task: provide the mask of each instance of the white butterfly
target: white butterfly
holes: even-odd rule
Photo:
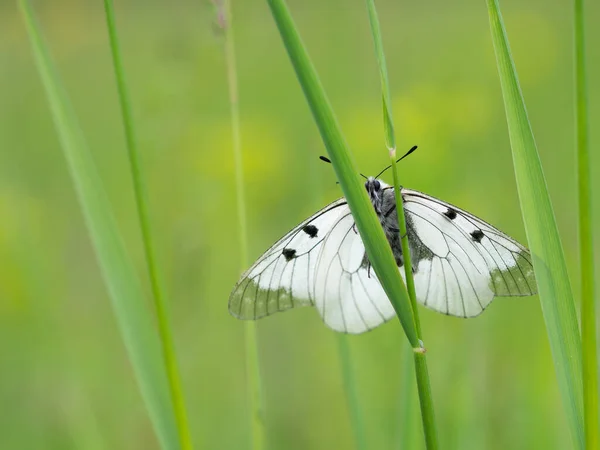
[[[256,319],[278,312],[301,306],[315,306],[325,323],[336,331],[356,334],[368,331],[394,317],[395,312],[369,262],[346,200],[341,198],[321,210],[289,232],[259,258],[249,270],[243,274],[230,295],[229,312],[239,319]],[[537,293],[531,257],[527,249],[488,223],[452,205],[417,191],[401,188],[412,261],[417,300],[426,307],[445,314],[464,318],[478,316],[496,296],[525,296]],[[390,244],[403,278],[404,271],[393,188],[374,177],[368,177],[365,186]]]

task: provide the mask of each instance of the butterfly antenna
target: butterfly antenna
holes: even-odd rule
[[[406,153],[400,158],[395,162],[399,162],[403,159],[408,156],[416,150],[418,146],[415,145]],[[385,168],[376,176],[373,178],[378,178],[386,171],[392,167],[391,163],[390,165],[389,165]]]
[[[321,156],[318,158],[325,162],[331,164],[331,160],[328,158],[324,156]],[[363,178],[368,179],[368,177],[361,173],[360,174]],[[336,182],[336,184],[339,184],[339,182]]]

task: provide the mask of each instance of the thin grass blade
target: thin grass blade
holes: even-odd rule
[[[575,22],[574,26],[575,38],[576,119],[578,168],[579,224],[579,235],[581,290],[581,318],[583,369],[584,417],[586,450],[600,449],[600,429],[598,405],[598,375],[597,340],[596,327],[597,319],[595,299],[594,260],[593,251],[594,247],[593,236],[593,230],[598,228],[593,226],[592,203],[592,190],[590,178],[590,161],[588,123],[588,110],[585,45],[584,6],[583,0],[575,0]]]
[[[233,144],[233,158],[235,166],[235,179],[239,237],[240,247],[240,261],[241,271],[246,269],[248,262],[248,246],[244,180],[242,144],[241,140],[239,106],[235,46],[231,0],[215,0],[218,21],[225,34],[225,55],[230,106]],[[245,347],[247,394],[250,413],[251,449],[260,450],[266,447],[266,427],[258,344],[257,323],[248,320],[245,324]]]
[[[382,93],[382,101],[384,128],[386,145],[389,150],[396,150],[395,132],[393,122],[388,75],[381,31],[378,16],[375,5],[374,0],[367,0],[366,2],[370,25],[372,33],[376,56],[378,64]],[[391,159],[395,162],[395,156]]]
[[[189,450],[193,448],[177,363],[168,309],[162,278],[158,264],[153,238],[146,185],[144,180],[137,143],[135,136],[133,120],[123,65],[121,58],[113,5],[111,0],[104,1],[108,32],[115,73],[118,95],[120,103],[132,178],[135,199],[145,255],[157,320],[158,328],[169,385],[170,393],[174,408],[181,446],[182,450]]]
[[[406,334],[413,347],[419,346],[412,316],[412,312],[409,300],[389,245],[363,186],[359,179],[356,166],[319,79],[301,40],[284,0],[267,0],[279,31],[322,137],[345,197],[351,210],[371,263],[384,289],[394,308]]]
[[[492,38],[495,50],[506,114],[521,208],[537,281],[539,295],[561,394],[575,448],[582,449],[584,445],[582,391],[582,368],[581,343],[572,293],[562,246],[532,130],[528,118],[517,75],[497,0],[487,0]]]
[[[382,96],[383,117],[385,133],[385,139],[391,161],[394,184],[394,190],[398,216],[399,232],[401,238],[406,284],[410,301],[416,333],[421,345],[423,340],[417,304],[415,287],[412,268],[411,255],[409,247],[407,229],[403,205],[403,199],[400,191],[401,187],[397,167],[395,134],[391,107],[389,82],[381,30],[374,0],[367,0],[366,2],[373,39],[379,68]],[[424,433],[427,449],[438,449],[438,441],[428,369],[424,351],[414,352],[415,367]]]
[[[151,315],[146,307],[140,283],[133,265],[128,256],[120,236],[93,160],[44,42],[28,0],[20,0],[19,3],[31,42],[34,58],[47,95],[49,104],[63,151],[104,279],[106,283],[117,321],[138,383],[161,448],[172,450],[179,449],[178,434],[167,383],[163,360]]]
[[[348,405],[348,410],[350,414],[350,421],[355,443],[356,450],[367,450],[368,448],[363,418],[361,410],[357,388],[357,384],[355,376],[355,371],[352,364],[352,359],[348,336],[337,332],[336,336],[338,347],[338,351],[340,359],[344,390]]]
[[[423,442],[414,431],[418,423],[415,419],[414,409],[416,405],[416,398],[415,385],[413,376],[414,370],[414,352],[408,343],[402,345],[400,364],[401,375],[400,378],[399,403],[399,418],[398,437],[396,450],[405,450],[409,449],[420,448],[417,439],[421,442]]]

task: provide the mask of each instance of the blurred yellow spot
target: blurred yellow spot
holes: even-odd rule
[[[30,267],[24,267],[35,260],[36,256],[32,253],[36,250],[35,240],[36,232],[43,223],[37,202],[12,188],[8,187],[0,190],[0,236],[0,299],[0,314],[13,313],[21,309],[25,304],[27,297],[27,285],[30,280],[26,279],[28,271],[35,270]]]
[[[189,129],[187,134],[182,139],[183,152],[189,163],[195,172],[208,178],[219,178],[232,183],[235,178],[235,166],[231,124],[227,117],[225,120],[213,123],[210,127],[196,127]],[[245,182],[254,182],[263,180],[279,172],[284,165],[286,151],[286,141],[282,137],[275,123],[258,121],[254,118],[244,118],[241,125],[241,147]]]

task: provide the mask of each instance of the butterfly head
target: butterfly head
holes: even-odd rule
[[[374,206],[377,211],[380,205],[381,205],[383,197],[383,191],[389,186],[381,180],[374,177],[368,177],[365,183],[365,187],[369,195],[370,199]]]

